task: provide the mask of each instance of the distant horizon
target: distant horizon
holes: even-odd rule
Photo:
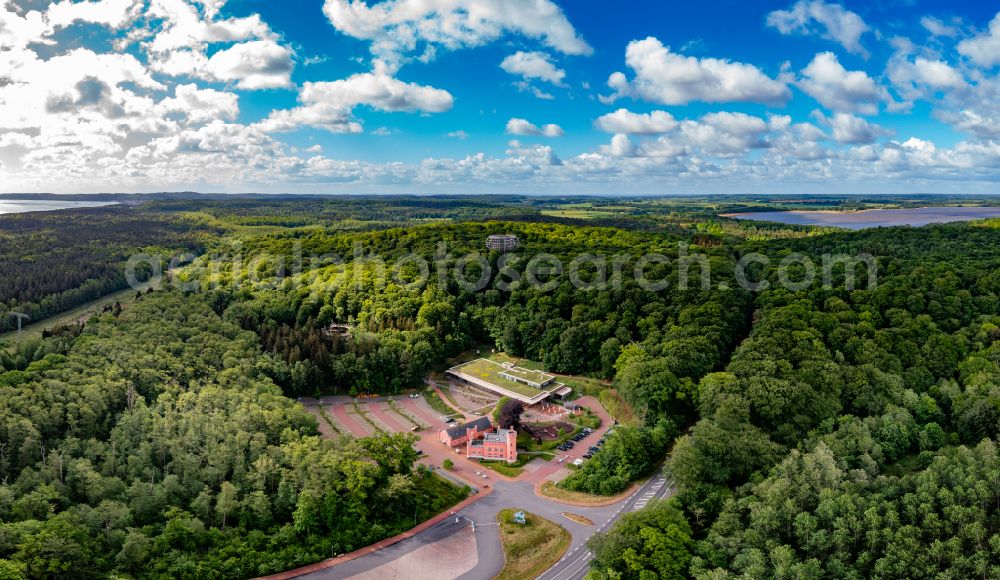
[[[61,198],[74,197],[154,196],[259,197],[349,197],[357,198],[372,197],[497,197],[608,198],[672,198],[679,197],[702,198],[720,197],[731,198],[749,197],[810,198],[842,198],[859,197],[870,198],[889,197],[893,198],[920,197],[978,198],[985,197],[1000,197],[1000,192],[986,193],[957,193],[935,192],[895,193],[700,193],[648,193],[644,194],[606,193],[480,193],[388,192],[366,193],[314,192],[277,192],[271,193],[247,191],[239,192],[179,191],[117,192],[60,193],[50,192],[18,192],[0,193],[0,199],[17,200],[17,199],[55,197]]]

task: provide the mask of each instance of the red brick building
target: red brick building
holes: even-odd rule
[[[473,421],[445,429],[440,432],[440,439],[442,443],[451,447],[458,447],[465,444],[469,441],[478,439],[485,434],[493,431],[493,427],[488,417],[481,417]]]
[[[482,417],[468,423],[445,429],[440,432],[440,439],[443,444],[457,448],[465,444],[466,456],[471,459],[477,459],[513,462],[517,461],[517,434],[515,430],[503,429],[495,432],[493,427],[488,417]]]
[[[474,458],[488,460],[505,461],[509,463],[517,462],[517,451],[516,447],[517,437],[516,431],[507,429],[501,429],[494,433],[487,433],[481,440],[468,440],[466,452],[468,458]]]

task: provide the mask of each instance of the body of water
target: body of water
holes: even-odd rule
[[[788,211],[747,212],[725,215],[738,219],[776,222],[788,224],[836,227],[856,230],[877,227],[902,226],[923,226],[928,224],[967,221],[989,218],[1000,217],[1000,207],[926,207],[907,209],[878,209],[848,212],[796,210]]]
[[[58,200],[28,200],[0,199],[0,214],[20,213],[59,210],[63,209],[86,208],[99,207],[113,204],[114,202],[64,201]]]

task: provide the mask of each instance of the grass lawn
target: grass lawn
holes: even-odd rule
[[[568,490],[559,487],[554,483],[550,481],[546,481],[542,486],[541,491],[542,495],[548,497],[558,500],[577,505],[586,506],[595,506],[608,505],[609,501],[614,501],[618,498],[622,498],[626,497],[633,492],[637,484],[631,485],[628,489],[617,496],[601,496]]]
[[[539,443],[531,437],[527,431],[523,430],[518,432],[517,444],[518,448],[529,452],[552,451],[559,445],[573,437],[583,429],[578,427],[566,431],[559,439],[545,440]]]
[[[523,466],[532,460],[535,456],[525,456],[521,455],[515,463],[509,463],[502,461],[491,461],[481,460],[479,464],[483,467],[497,472],[508,477],[514,478],[519,476],[523,471]]]
[[[557,381],[560,382],[573,389],[575,395],[580,396],[587,395],[598,396],[601,391],[608,388],[609,384],[598,379],[582,376],[557,375]]]
[[[445,416],[461,416],[454,409],[450,407],[438,396],[437,392],[432,389],[424,391],[423,396],[431,408]]]
[[[503,352],[499,352],[489,356],[484,357],[499,363],[513,363],[523,368],[528,369],[542,371],[544,370],[544,365],[537,361],[515,357]]]
[[[571,535],[562,527],[537,515],[526,512],[526,524],[514,524],[514,514],[517,509],[504,509],[498,515],[501,539],[505,556],[505,565],[495,580],[517,580],[536,577],[560,560],[570,545]]]
[[[571,416],[569,420],[583,427],[587,427],[596,430],[601,426],[601,418],[585,407],[586,411],[583,415],[577,416]]]
[[[637,426],[641,424],[633,410],[621,397],[615,389],[606,389],[600,392],[599,399],[610,415],[624,425]]]
[[[592,526],[594,525],[593,521],[586,517],[581,515],[567,512],[562,512],[562,515],[568,519],[582,525]]]
[[[484,462],[480,464],[485,468],[496,472],[507,477],[514,478],[518,477],[523,472],[523,468],[505,463]]]

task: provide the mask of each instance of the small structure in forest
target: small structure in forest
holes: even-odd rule
[[[488,236],[486,243],[486,247],[491,250],[502,252],[511,252],[519,246],[519,240],[516,235],[508,234],[495,234]]]

